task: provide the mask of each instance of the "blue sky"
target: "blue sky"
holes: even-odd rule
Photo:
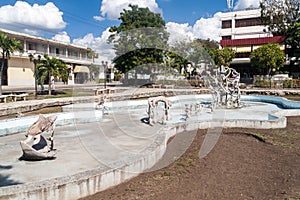
[[[120,23],[117,19],[121,10],[127,7],[129,3],[136,4],[142,7],[147,7],[154,12],[161,13],[167,24],[167,29],[172,35],[174,40],[182,37],[177,34],[180,34],[192,39],[197,38],[207,39],[208,38],[218,40],[219,36],[220,22],[218,16],[218,12],[222,12],[227,10],[227,0],[54,0],[50,1],[46,0],[39,0],[35,1],[29,0],[22,1],[4,0],[0,0],[0,28],[12,30],[54,39],[66,42],[90,47],[97,50],[104,57],[111,57],[113,53],[110,46],[106,44],[106,40],[109,35],[108,28],[113,25],[117,25]],[[259,0],[236,0],[234,4],[236,9],[240,9],[258,5]]]

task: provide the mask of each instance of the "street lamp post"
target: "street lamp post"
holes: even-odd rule
[[[35,83],[34,81],[35,91],[35,98],[37,98],[37,78],[36,67],[37,63],[39,63],[41,59],[41,55],[38,55],[37,58],[33,57],[35,56],[31,54],[29,55],[30,61],[31,62],[35,63],[34,64],[34,79]]]
[[[107,77],[106,72],[108,66],[108,62],[107,61],[103,62],[105,61],[102,61],[102,64],[104,68],[104,87],[106,90],[106,81],[107,78],[106,75]]]

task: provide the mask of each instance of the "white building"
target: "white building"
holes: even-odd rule
[[[81,83],[85,83],[89,78],[89,68],[88,68],[91,64],[99,66],[99,70],[103,71],[101,63],[96,63],[94,59],[89,57],[88,53],[92,50],[85,47],[74,45],[53,40],[22,33],[1,29],[0,30],[4,33],[10,38],[14,38],[18,40],[23,44],[23,48],[24,52],[13,52],[10,59],[5,61],[5,66],[3,72],[2,85],[15,86],[21,85],[24,86],[33,86],[35,81],[34,78],[34,63],[30,61],[29,54],[33,55],[36,60],[39,54],[42,58],[45,53],[50,56],[54,56],[62,60],[66,63],[69,68],[69,77],[68,84]]]
[[[223,48],[226,47],[230,47],[236,51],[236,58],[232,62],[232,66],[238,70],[242,74],[240,75],[246,74],[251,75],[250,57],[250,53],[257,48],[265,44],[270,43],[276,43],[280,44],[280,47],[284,52],[285,48],[284,42],[286,37],[282,36],[274,36],[268,31],[267,27],[263,26],[260,19],[261,14],[260,9],[249,9],[247,10],[236,11],[230,12],[225,12],[221,14],[222,25],[220,46]]]

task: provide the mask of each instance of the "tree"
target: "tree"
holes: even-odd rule
[[[2,95],[2,80],[4,67],[5,63],[5,59],[9,59],[12,52],[13,53],[15,51],[23,51],[22,44],[20,41],[13,38],[9,38],[7,35],[2,32],[0,32],[0,46],[2,58],[1,66],[0,71],[0,95]]]
[[[300,15],[300,1],[298,0],[263,0],[260,2],[261,14],[261,18],[263,25],[268,26],[269,31],[271,31],[273,35],[278,35],[287,36],[288,34],[288,27],[291,26],[295,26],[295,25],[298,20],[299,23]]]
[[[277,70],[284,66],[284,52],[280,50],[279,44],[275,44],[271,43],[270,44],[266,44],[256,49],[251,53],[250,57],[251,61],[251,65],[256,69],[259,74],[263,74],[270,75],[271,72],[273,68]]]
[[[38,82],[43,85],[44,81],[48,81],[48,90],[50,96],[51,94],[51,76],[61,78],[63,82],[67,82],[68,80],[68,76],[69,72],[68,68],[65,63],[65,62],[60,59],[53,57],[50,58],[48,55],[44,55],[44,59],[41,60],[37,65],[36,71],[37,75]]]
[[[297,64],[297,62],[300,67],[299,63],[300,59],[300,22],[298,22],[294,25],[296,26],[290,26],[288,30],[288,35],[286,39],[287,49],[287,53],[288,53],[290,58],[294,58],[292,59],[290,59],[290,64],[291,66]]]
[[[181,70],[183,66],[186,72],[187,69],[187,64],[191,64],[194,69],[197,68],[198,64],[202,63],[203,62],[208,62],[212,61],[208,53],[209,49],[216,48],[218,48],[217,42],[208,40],[195,39],[195,40],[188,42],[183,41],[175,43],[175,44],[171,46],[170,51],[172,52],[171,57],[175,58],[175,60],[173,66],[177,69]]]
[[[99,72],[99,66],[92,64],[89,66],[90,75],[91,79],[96,79],[94,78],[99,77],[100,70]]]
[[[224,66],[228,67],[230,66],[230,62],[235,58],[235,52],[232,48],[226,47],[222,49],[211,49],[210,48],[209,53],[216,66]]]
[[[149,10],[149,8],[140,8],[135,5],[129,5],[130,10],[124,9],[120,14],[120,18],[121,22],[119,26],[112,26],[109,31],[112,33],[107,41],[112,44],[113,42],[116,56],[113,60],[117,69],[124,73],[127,72],[135,67],[147,64],[148,63],[162,63],[164,50],[166,48],[168,39],[168,34],[165,27],[165,22],[160,14],[154,13]]]

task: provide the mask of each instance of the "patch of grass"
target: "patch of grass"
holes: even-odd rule
[[[177,166],[185,167],[185,164],[180,162],[175,164],[177,164]]]
[[[247,133],[247,134],[255,138],[260,141],[264,142],[268,141],[266,140],[269,138],[264,135],[260,133],[252,132],[251,132]]]
[[[31,111],[24,114],[26,115],[31,115],[44,114],[48,114],[53,113],[62,112],[62,110],[61,106],[56,106],[52,107],[49,107],[43,108],[39,110]]]
[[[284,200],[300,200],[300,194],[296,194],[295,196],[284,198]]]
[[[163,172],[162,176],[171,176],[171,173],[169,172],[165,172],[167,171]]]

